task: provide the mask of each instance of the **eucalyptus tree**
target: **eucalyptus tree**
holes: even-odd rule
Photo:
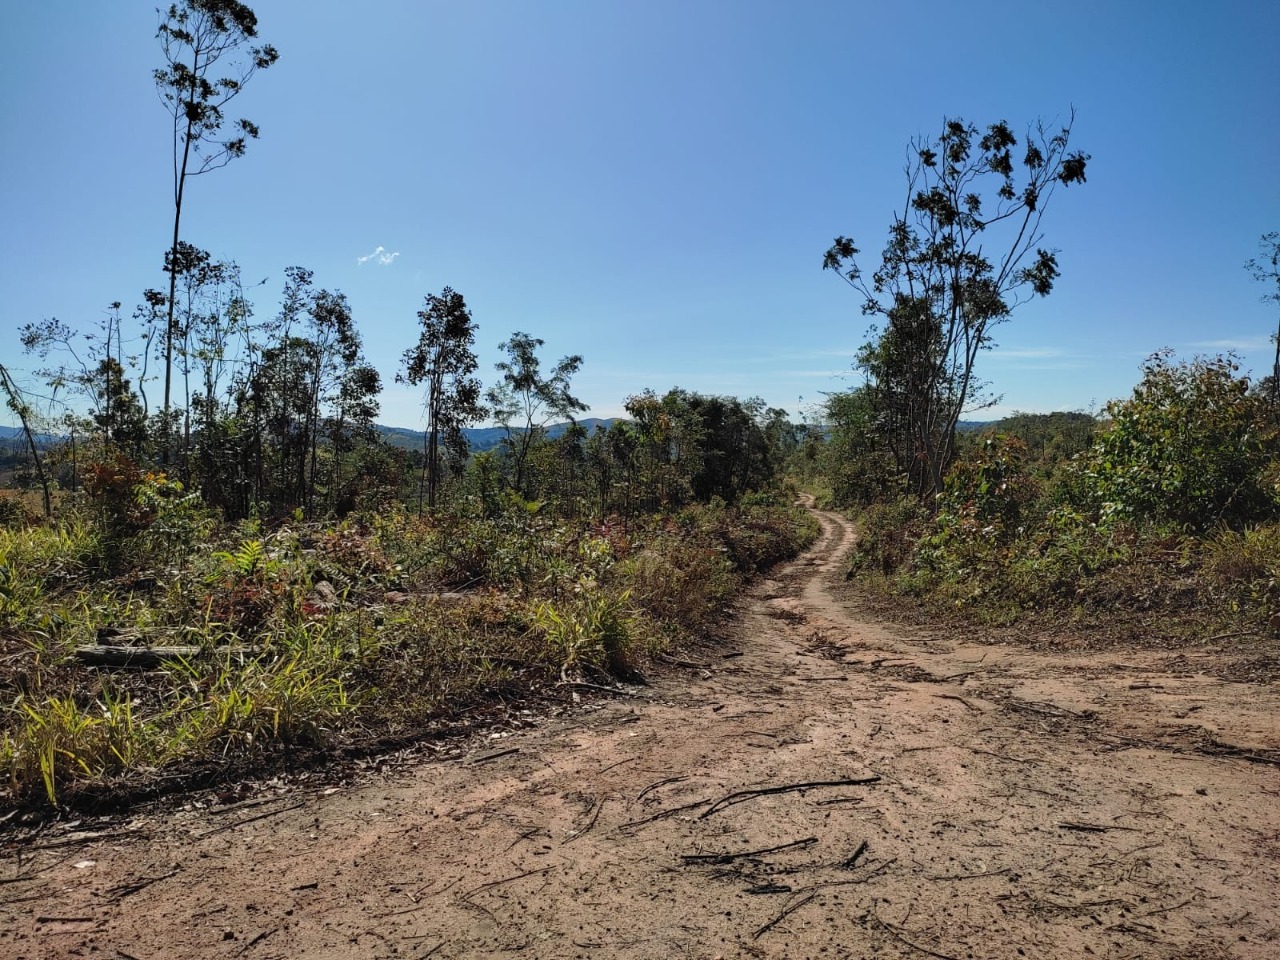
[[[1280,232],[1273,231],[1263,235],[1259,241],[1260,254],[1245,264],[1254,279],[1272,288],[1260,299],[1280,306]],[[1280,325],[1275,333],[1276,353],[1270,380],[1270,398],[1273,405],[1280,405]]]
[[[465,460],[468,445],[462,430],[487,414],[481,402],[481,383],[474,375],[478,362],[474,350],[476,325],[462,295],[446,286],[439,295],[431,294],[425,298],[424,307],[417,314],[421,327],[418,343],[403,353],[402,368],[396,380],[416,386],[424,383],[424,411],[426,419],[422,481],[419,492],[419,513],[422,509],[423,487],[425,487],[428,510],[435,511],[441,469],[440,450],[441,439],[455,461]]]
[[[6,405],[19,419],[42,491],[42,505],[46,517],[52,516],[52,507],[50,485],[30,421],[31,417],[30,407],[25,397],[3,364],[0,364],[0,392],[4,393]]]
[[[589,408],[570,393],[570,380],[581,368],[584,359],[578,354],[561,358],[547,375],[543,375],[537,351],[545,341],[517,331],[498,347],[507,354],[507,359],[494,365],[502,378],[486,394],[494,419],[507,432],[503,443],[514,464],[514,488],[521,493],[525,488],[525,473],[529,452],[545,432],[547,425],[557,420],[572,419],[573,415]]]
[[[185,265],[178,246],[187,180],[219,168],[245,153],[248,141],[259,137],[259,127],[244,117],[228,124],[224,110],[256,72],[277,62],[278,53],[272,45],[252,46],[257,36],[257,18],[252,9],[237,0],[183,0],[164,11],[157,32],[165,64],[153,72],[158,93],[172,120],[173,190],[174,215],[172,237],[164,267],[170,276],[166,328],[163,341],[164,368],[163,421],[168,431],[174,349],[177,336],[175,313],[178,276]]]
[[[363,356],[362,342],[345,295],[313,287],[312,272],[298,266],[286,270],[285,295],[279,316],[265,328],[268,343],[253,364],[242,405],[247,409],[259,496],[279,507],[317,508],[322,477],[328,476],[328,505],[335,506],[341,484],[341,458],[355,440],[371,436],[381,379]],[[322,440],[328,440],[324,455],[333,457],[332,467],[327,473],[321,469]]]
[[[1030,297],[1048,295],[1059,274],[1056,252],[1043,246],[1042,220],[1057,186],[1084,182],[1089,155],[1069,148],[1074,112],[1066,126],[1051,135],[1039,121],[1028,129],[1018,158],[1019,139],[1004,120],[981,129],[960,119],[945,119],[941,133],[934,139],[917,138],[909,143],[905,205],[894,216],[878,268],[866,275],[857,259],[860,252],[850,237],[837,237],[824,256],[823,268],[834,270],[861,295],[863,314],[883,317],[884,328],[863,351],[859,363],[871,378],[894,440],[893,447],[913,492],[927,501],[941,490],[943,474],[954,456],[956,423],[975,393],[974,367],[979,351],[992,346],[992,330]],[[994,198],[981,196],[987,186],[994,188]]]

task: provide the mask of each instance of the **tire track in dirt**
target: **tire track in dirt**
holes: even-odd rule
[[[1166,672],[1141,652],[1075,659],[974,642],[956,643],[859,620],[836,590],[855,532],[847,519],[819,512],[823,535],[807,554],[754,586],[738,607],[730,645],[691,653],[702,665],[669,674],[630,698],[585,704],[574,716],[478,744],[463,762],[424,763],[354,787],[292,794],[240,812],[145,814],[104,834],[7,857],[0,874],[0,957],[483,957],[516,953],[536,957],[1273,957],[1280,954],[1280,820],[1276,689]]]

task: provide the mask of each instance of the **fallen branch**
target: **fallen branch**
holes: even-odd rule
[[[483,755],[471,761],[467,766],[475,766],[490,762],[506,756],[521,752],[519,747],[511,747]]]
[[[305,805],[307,801],[301,800],[276,810],[271,811],[223,825],[193,836],[192,839],[198,840],[245,825],[295,810]]]
[[[555,865],[527,871],[509,877],[483,884],[459,896],[460,901],[469,903],[469,898],[482,891],[528,877],[544,874],[556,869]]]
[[[824,881],[816,885],[816,888],[824,889],[831,887],[854,885],[861,884],[866,882],[883,872],[891,865],[896,862],[896,857],[880,863],[877,867],[861,877],[846,880],[828,881]]]
[[[789,849],[810,846],[818,841],[818,837],[811,837],[771,847],[735,853],[681,855],[681,859],[686,863],[726,864],[735,860],[748,858],[778,852]]]
[[[720,799],[700,815],[699,819],[704,819],[725,808],[758,797],[800,791],[813,788],[824,788],[865,785],[881,781],[881,776],[873,775],[869,777],[826,781],[809,781],[772,787],[743,790],[732,793]]]
[[[1137,915],[1137,918],[1145,918],[1173,911],[1179,909],[1192,903],[1196,900],[1198,895],[1194,895],[1178,903],[1168,906],[1151,910]]]
[[[263,652],[261,647],[251,646],[217,647],[212,648],[186,645],[182,646],[133,646],[89,645],[76,648],[70,652],[70,657],[85,666],[114,669],[139,670],[149,670],[158,668],[171,661],[191,658],[206,654],[248,656],[258,656]]]
[[[1199,642],[1206,644],[1222,640],[1239,638],[1249,636],[1260,636],[1260,632],[1253,630],[1244,630],[1225,633],[1211,636]]]
[[[974,712],[982,713],[983,711],[968,700],[965,697],[953,694],[935,694],[935,698],[958,701],[968,709]]]
[[[841,863],[841,866],[846,869],[855,869],[857,861],[868,850],[868,843],[864,838],[860,843],[851,856]]]
[[[132,883],[119,885],[110,889],[106,892],[110,898],[109,902],[114,904],[156,883],[174,876],[181,872],[178,868],[167,873],[153,877],[148,877]]]
[[[1060,829],[1082,832],[1094,832],[1099,833],[1117,830],[1135,832],[1141,832],[1140,828],[1116,825],[1105,825],[1071,821],[1064,821],[1057,824]]]
[[[793,892],[793,888],[788,885],[771,882],[766,883],[746,888],[744,892],[751,895],[769,895],[787,893]]]
[[[560,682],[557,686],[563,686],[573,688],[587,689],[622,697],[634,698],[636,695],[625,689],[607,686],[579,680],[575,681],[569,681],[565,680]]]
[[[279,929],[274,927],[273,929],[265,930],[258,934],[241,949],[240,955],[245,955],[255,946],[260,942],[264,940]]]
[[[647,824],[674,814],[705,805],[709,801],[703,800],[695,801],[695,802],[664,810],[649,817],[619,825],[617,829],[622,830],[622,829],[631,828]]]
[[[636,802],[640,801],[651,792],[663,786],[687,780],[688,776],[674,776],[663,779],[651,784],[642,790],[636,797]]]
[[[958,958],[925,947],[906,938],[893,926],[882,920],[873,910],[869,915],[878,927],[904,945],[917,951],[941,960],[958,960]]]
[[[816,897],[817,893],[810,893],[802,899],[787,906],[771,920],[755,931],[752,937],[753,941],[757,939],[791,914],[811,901]]]
[[[597,772],[597,776],[617,767],[624,765],[628,763],[635,762],[640,758],[637,757],[633,757],[623,759],[609,765]]]
[[[603,806],[609,797],[603,797],[595,804],[593,812],[587,825],[580,831],[565,839],[561,844],[566,844],[575,840],[589,832],[596,824]]]
[[[665,654],[659,654],[656,658],[661,662],[680,667],[700,669],[706,669],[709,665],[705,663],[675,657]]]

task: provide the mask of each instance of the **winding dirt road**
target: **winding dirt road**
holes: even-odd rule
[[[1275,687],[1215,680],[1189,659],[1133,651],[1073,658],[971,640],[959,644],[863,621],[840,596],[841,561],[854,536],[848,521],[823,512],[821,542],[743,599],[727,646],[712,647],[629,698],[587,704],[566,717],[496,733],[455,760],[394,767],[352,786],[301,788],[227,809],[142,814],[123,824],[80,826],[0,860],[0,957],[20,958],[564,957],[1280,958],[1280,695]]]

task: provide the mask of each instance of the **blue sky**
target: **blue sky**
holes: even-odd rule
[[[710,2],[566,2],[257,0],[260,38],[281,50],[280,63],[255,77],[233,107],[263,128],[244,158],[191,183],[184,220],[185,239],[241,264],[246,280],[268,279],[253,295],[259,318],[276,312],[285,266],[306,265],[319,285],[348,294],[370,357],[388,383],[381,421],[417,425],[418,396],[391,383],[425,295],[450,285],[464,294],[478,323],[482,376],[492,381],[497,344],[517,329],[545,339],[548,362],[570,352],[586,357],[574,387],[596,416],[618,415],[626,396],[648,387],[756,396],[790,411],[857,382],[850,363],[867,330],[856,295],[819,264],[834,235],[847,234],[874,253],[902,200],[904,148],[911,136],[936,132],[943,118],[1060,122],[1077,109],[1073,144],[1092,154],[1088,184],[1057,193],[1045,222],[1047,245],[1058,249],[1062,276],[1053,294],[1019,309],[977,371],[1005,398],[991,413],[1096,408],[1133,388],[1144,356],[1168,346],[1185,356],[1234,347],[1256,373],[1268,372],[1278,315],[1242,267],[1265,231],[1280,229],[1280,10],[1275,0],[1037,3]],[[10,7],[0,45],[0,293],[6,333],[41,317],[89,325],[116,299],[128,310],[155,285],[172,218],[169,125],[150,78],[160,60],[153,3],[45,0]],[[0,356],[20,377],[37,365],[7,336]]]

